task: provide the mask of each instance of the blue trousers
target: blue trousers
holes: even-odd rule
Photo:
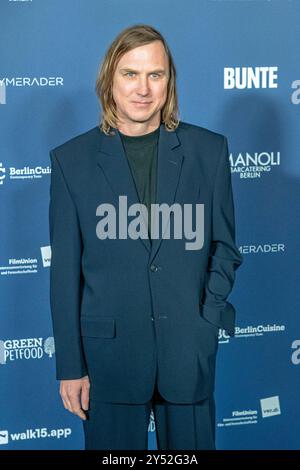
[[[158,450],[215,450],[215,401],[213,395],[206,399],[192,404],[176,404],[167,402],[159,393],[156,382],[154,392],[151,400],[144,404],[124,404],[95,402],[91,401],[87,420],[83,422],[85,441],[85,450],[148,450],[148,430],[151,408],[154,415],[157,446]]]

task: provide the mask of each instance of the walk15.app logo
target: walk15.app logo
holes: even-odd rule
[[[4,365],[14,361],[23,360],[39,360],[45,357],[52,358],[55,352],[55,346],[54,339],[51,335],[45,339],[41,338],[32,338],[14,339],[0,340],[0,365]]]
[[[32,428],[16,432],[10,432],[7,430],[0,430],[0,445],[10,444],[17,443],[20,441],[29,440],[43,439],[47,438],[62,439],[66,439],[70,437],[72,432],[71,428],[59,428],[49,429],[46,427],[42,428],[36,428],[32,429]]]

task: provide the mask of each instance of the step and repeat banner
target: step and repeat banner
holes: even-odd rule
[[[49,269],[51,262],[48,219],[50,177],[51,173],[49,150],[97,125],[101,111],[94,89],[99,66],[108,47],[117,34],[126,27],[139,23],[149,24],[161,32],[169,44],[177,69],[180,119],[226,135],[228,139],[235,205],[237,244],[245,260],[237,273],[235,286],[229,298],[236,308],[237,317],[235,338],[230,338],[220,330],[215,394],[217,409],[217,449],[299,449],[300,327],[299,215],[300,197],[300,79],[299,38],[300,0],[185,0],[0,0],[0,139],[0,415],[0,449],[84,449],[82,421],[64,409],[59,394],[59,383],[55,378],[55,351],[49,303]],[[149,449],[156,449],[155,423],[152,413],[149,423]]]

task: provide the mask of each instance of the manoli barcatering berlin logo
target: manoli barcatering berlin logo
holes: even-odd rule
[[[111,203],[102,203],[96,209],[96,215],[103,218],[96,224],[96,235],[100,240],[109,239],[125,239],[130,238],[134,240],[139,238],[148,239],[148,229],[149,217],[151,221],[151,239],[157,239],[161,237],[166,240],[171,238],[193,240],[185,243],[185,250],[200,250],[204,244],[204,204],[183,204],[175,203],[170,206],[166,203],[158,204],[151,204],[149,215],[147,205],[139,203],[132,204],[128,207],[126,194],[119,196],[119,204],[117,208]],[[129,221],[127,217],[134,217]],[[173,229],[171,235],[171,224]],[[195,221],[193,216],[195,211]],[[172,217],[173,225],[171,222]]]
[[[246,152],[240,152],[234,155],[231,153],[229,157],[230,162],[231,166],[231,173],[238,174],[241,179],[252,179],[261,178],[262,175],[270,173],[273,169],[280,166],[280,161],[281,155],[279,151],[274,151],[260,150],[262,151]]]

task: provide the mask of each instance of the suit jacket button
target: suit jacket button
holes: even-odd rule
[[[152,272],[156,272],[158,269],[159,268],[155,265],[153,263],[150,267],[150,269]]]

